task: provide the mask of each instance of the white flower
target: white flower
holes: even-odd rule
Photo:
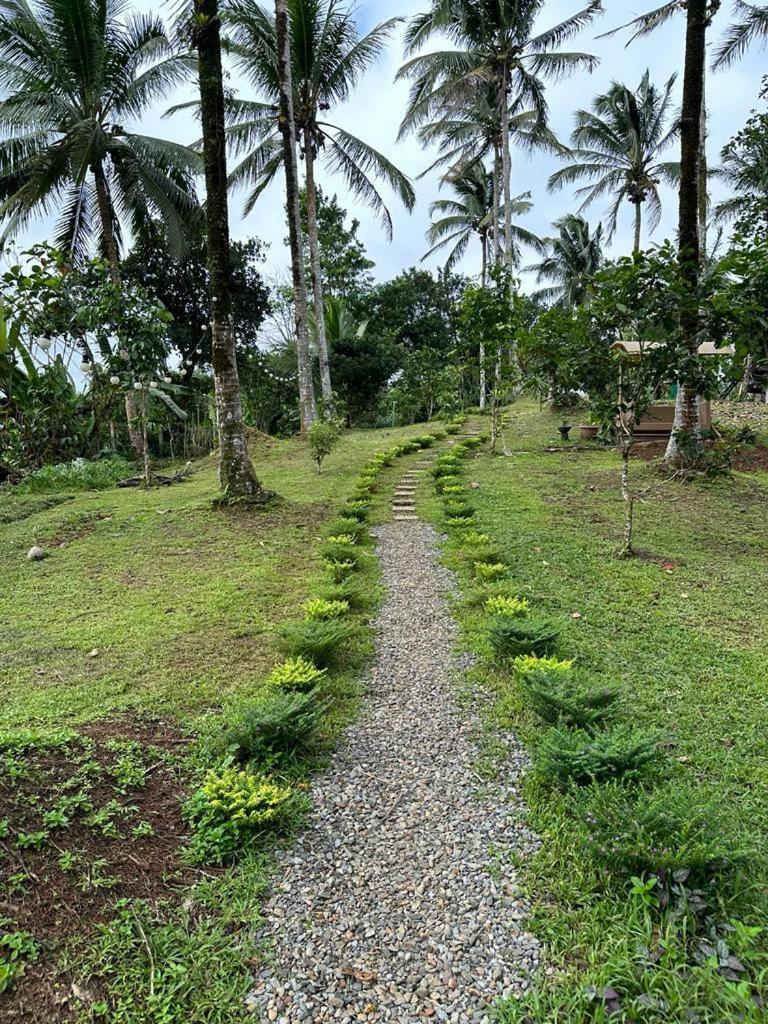
[[[110,378],[110,383],[115,386],[116,386],[120,384],[120,380],[119,376],[113,374]]]

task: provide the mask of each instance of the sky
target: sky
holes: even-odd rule
[[[394,238],[390,243],[375,214],[346,193],[344,181],[319,169],[318,179],[325,192],[337,194],[342,205],[360,221],[360,235],[375,265],[375,278],[385,280],[418,263],[428,247],[425,241],[430,203],[441,194],[438,172],[416,181],[420,172],[434,160],[434,154],[423,150],[415,138],[395,141],[406,104],[408,83],[394,83],[395,74],[402,61],[402,31],[400,27],[385,54],[363,79],[350,100],[333,111],[333,121],[382,151],[414,180],[418,201],[411,215],[392,195],[387,195],[394,222]],[[603,16],[566,46],[598,55],[601,63],[591,75],[580,71],[569,79],[546,87],[553,131],[564,141],[568,141],[576,108],[589,108],[592,98],[616,80],[635,87],[648,67],[653,81],[660,86],[677,71],[676,101],[681,95],[684,34],[683,12],[652,36],[625,47],[626,34],[602,40],[596,36],[657,5],[660,0],[605,0]],[[746,58],[727,71],[710,75],[708,83],[709,130],[708,157],[714,163],[723,145],[743,125],[757,101],[761,76],[768,71],[768,54],[756,44]],[[546,189],[547,178],[559,165],[558,158],[512,152],[512,194],[531,191],[534,208],[520,223],[541,236],[551,234],[552,221],[577,207],[570,188],[552,195]],[[279,177],[260,199],[253,213],[243,217],[243,194],[232,194],[230,212],[233,238],[257,237],[268,243],[267,276],[281,277],[288,262],[285,238],[283,182]],[[407,18],[424,9],[428,0],[364,0],[355,8],[361,33],[379,21],[398,15]],[[196,140],[198,129],[193,116],[185,112],[164,120],[161,112],[180,95],[152,112],[136,130],[185,142]],[[663,194],[663,220],[651,238],[644,236],[644,244],[674,237],[677,213],[675,195],[667,189]],[[539,28],[547,28],[576,12],[587,0],[549,0],[544,7]],[[618,230],[607,254],[617,256],[631,251],[633,211],[628,202],[621,213]],[[479,273],[480,249],[472,246],[457,269],[470,275]],[[719,27],[713,32],[710,47],[715,44],[730,15],[731,1],[726,0],[718,15]],[[584,214],[594,224],[607,212],[598,203]],[[150,0],[136,0],[139,10],[166,12]],[[41,224],[29,230],[30,241],[44,236]],[[438,254],[424,265],[437,268],[441,261]],[[536,259],[530,251],[523,256],[523,263]],[[530,277],[524,277],[524,289],[533,286]],[[672,147],[667,160],[678,155]],[[239,83],[233,75],[229,87]]]

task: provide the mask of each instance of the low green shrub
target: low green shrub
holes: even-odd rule
[[[337,618],[345,614],[349,611],[349,603],[344,600],[329,600],[322,598],[312,598],[302,603],[301,607],[306,619],[319,621]]]
[[[557,663],[559,667],[553,668],[543,664],[519,674],[522,689],[531,707],[538,716],[551,724],[562,723],[587,729],[608,721],[614,716],[620,692],[617,688],[600,685],[588,674],[570,668],[569,663]],[[536,659],[546,662],[554,659]],[[560,665],[568,666],[563,670]]]
[[[458,485],[461,478],[453,473],[449,473],[435,480],[435,489],[438,494],[442,494],[446,493],[446,488]]]
[[[475,510],[471,503],[465,500],[453,498],[448,498],[443,501],[443,508],[446,516],[474,516]]]
[[[303,692],[307,692],[314,688],[326,675],[326,670],[318,667],[311,661],[301,656],[297,656],[286,660],[276,666],[267,677],[267,684],[272,687]]]
[[[29,473],[13,488],[14,493],[25,494],[36,494],[63,491],[80,491],[113,487],[117,481],[135,475],[135,467],[129,462],[121,458],[116,457],[90,461],[80,457],[68,463],[44,466]]]
[[[311,747],[328,706],[311,693],[274,691],[254,703],[240,708],[223,729],[216,745],[217,749],[232,756],[239,762],[256,761],[263,762],[304,751]]]
[[[473,530],[467,530],[462,533],[459,538],[463,547],[485,547],[491,543],[491,538],[489,534]]]
[[[508,574],[510,568],[507,564],[500,562],[495,562],[489,563],[477,560],[474,564],[475,575],[479,581],[486,583],[498,581]]]
[[[749,852],[736,827],[735,815],[726,808],[723,800],[696,783],[675,780],[658,787],[628,784],[617,781],[592,784],[573,791],[571,797],[574,810],[586,827],[585,844],[593,855],[608,866],[621,871],[647,872],[688,870],[698,876],[707,875],[744,859]]]
[[[280,631],[282,649],[291,657],[302,657],[310,660],[320,667],[326,667],[334,662],[339,653],[339,649],[356,634],[356,629],[353,624],[336,619],[322,621],[300,620],[284,624]]]
[[[319,546],[319,554],[327,562],[351,562],[353,566],[357,564],[362,553],[354,535],[332,535]]]
[[[365,583],[354,577],[347,577],[340,582],[331,584],[322,589],[321,596],[327,601],[344,601],[353,610],[362,610],[371,606],[375,596],[371,591],[370,584]]]
[[[457,529],[472,526],[474,523],[474,516],[470,514],[461,515],[453,512],[445,515],[446,524],[451,528]]]
[[[466,558],[475,563],[498,564],[503,555],[499,547],[491,544],[485,547],[475,547],[462,553]]]
[[[187,851],[188,859],[194,863],[221,864],[231,860],[266,832],[275,828],[286,819],[294,802],[294,795],[291,788],[274,783],[262,775],[231,767],[218,772],[210,772],[202,786],[186,802],[184,812],[193,830]]]
[[[487,598],[485,604],[485,610],[492,615],[512,618],[526,616],[530,610],[530,602],[525,598],[521,598],[514,596],[496,595]]]
[[[594,781],[623,778],[628,779],[636,778],[647,771],[656,757],[662,736],[658,731],[630,723],[620,723],[596,732],[562,727],[552,728],[543,739],[536,754],[536,766],[541,775],[558,785],[565,786],[572,782],[581,785]]]
[[[446,500],[456,500],[469,495],[469,491],[467,487],[460,483],[445,485],[445,477],[440,480],[442,484],[441,493]]]
[[[352,536],[357,544],[366,541],[369,537],[367,527],[356,518],[348,516],[339,516],[326,525],[325,532],[326,538],[341,535]]]
[[[0,994],[6,992],[25,972],[26,965],[37,960],[40,953],[40,948],[31,933],[23,931],[8,931],[3,928],[0,932]],[[0,919],[0,929],[3,924],[5,919]]]
[[[356,561],[350,560],[339,560],[331,559],[326,562],[326,568],[333,582],[339,584],[346,580],[355,570],[357,565]]]
[[[353,518],[362,523],[367,521],[370,508],[370,502],[368,499],[354,498],[349,498],[344,504],[341,509],[341,515],[345,517]]]
[[[417,435],[413,440],[413,441],[418,444],[421,449],[425,449],[431,447],[435,442],[435,437],[431,434]]]
[[[437,460],[431,470],[432,477],[438,479],[450,476],[455,477],[459,468],[459,463],[456,458],[442,459]]]
[[[488,637],[492,650],[497,658],[504,661],[514,659],[521,655],[530,654],[544,655],[550,653],[556,645],[559,635],[559,629],[549,620],[530,617],[522,619],[497,616],[490,623],[488,629]]]

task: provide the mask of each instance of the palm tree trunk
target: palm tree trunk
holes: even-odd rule
[[[635,202],[635,218],[634,241],[633,252],[636,253],[640,252],[641,244],[642,212],[641,202]]]
[[[288,19],[286,0],[275,0],[276,30],[280,85],[279,118],[283,147],[290,249],[291,255],[296,330],[301,429],[305,432],[316,418],[316,412],[308,331],[306,275],[305,277],[296,152],[296,136],[293,107],[293,96]]]
[[[219,443],[219,476],[222,489],[230,496],[264,498],[265,494],[254,472],[245,441],[231,304],[231,279],[223,76],[221,56],[220,21],[217,0],[195,0],[195,16],[206,198],[207,253],[211,299],[210,327]]]
[[[113,213],[102,163],[98,161],[93,165],[94,184],[106,255],[112,282],[119,287],[122,283],[118,250],[114,230]],[[143,436],[139,423],[139,415],[133,391],[127,390],[124,401],[130,445],[137,461],[143,463],[146,456]]]
[[[499,226],[501,206],[500,197],[500,156],[498,146],[494,146],[493,173],[493,233],[492,237],[493,241],[493,249],[494,265],[500,263],[501,259],[501,247],[499,231]]]
[[[485,358],[485,348],[484,343],[481,339],[479,347],[479,409],[484,410],[486,406],[486,381]],[[482,251],[481,284],[483,288],[487,288],[487,269],[488,257],[487,249],[488,241],[486,233],[481,235]]]
[[[506,268],[511,277],[513,266],[511,187],[511,161],[509,115],[507,84],[507,73],[505,68],[502,80],[500,103],[501,108],[502,170],[504,206],[504,251]]]
[[[314,175],[314,150],[310,131],[305,126],[303,137],[304,141],[306,169],[307,223],[317,346],[318,350],[322,394],[324,401],[326,418],[333,415],[333,401],[325,323],[323,287],[317,221],[316,196],[316,185]]]
[[[681,127],[681,160],[679,210],[679,252],[681,279],[690,295],[696,293],[700,274],[701,252],[700,225],[701,200],[700,189],[707,187],[701,180],[703,133],[702,120],[706,63],[707,0],[688,0]],[[694,383],[681,379],[676,405],[675,417],[665,459],[676,464],[682,458],[678,438],[682,432],[696,442],[700,436],[699,399]],[[680,326],[683,341],[689,352],[695,356],[699,342],[700,317],[695,303],[687,302],[681,311]]]

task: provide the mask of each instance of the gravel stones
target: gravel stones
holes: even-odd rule
[[[368,692],[359,720],[349,729],[327,771],[315,780],[309,825],[291,848],[280,853],[271,893],[265,905],[264,953],[248,1003],[264,1020],[286,1022],[394,1022],[412,1024],[426,1020],[487,1024],[493,999],[525,991],[538,961],[537,942],[524,931],[525,906],[517,891],[509,855],[530,856],[538,840],[527,828],[516,785],[526,763],[520,748],[510,745],[507,777],[489,789],[475,774],[476,749],[472,739],[478,724],[455,700],[455,627],[446,602],[454,577],[438,563],[435,532],[428,526],[394,522],[376,530],[387,598],[377,621],[376,662],[368,677]]]

